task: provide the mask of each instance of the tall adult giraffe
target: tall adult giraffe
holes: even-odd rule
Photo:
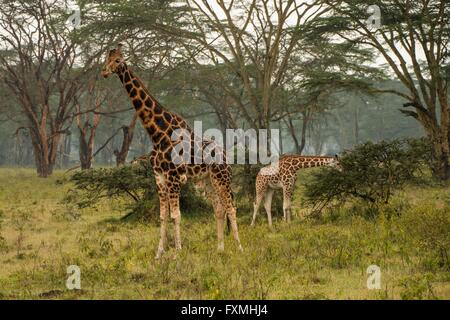
[[[283,189],[283,219],[290,223],[291,218],[291,202],[297,176],[297,171],[302,168],[316,167],[321,166],[339,166],[339,161],[337,156],[333,157],[317,156],[283,155],[278,161],[278,165],[272,165],[261,168],[256,178],[256,199],[254,205],[254,211],[251,225],[254,225],[261,201],[265,197],[264,206],[268,217],[268,221],[270,228],[272,225],[272,220],[271,209],[272,197],[275,189]]]
[[[179,129],[190,134],[193,143],[200,144],[200,149],[204,148],[206,144],[211,143],[194,138],[193,131],[188,125],[186,121],[176,114],[167,110],[148,92],[143,83],[127,66],[121,51],[122,45],[119,44],[116,49],[109,50],[102,72],[103,77],[107,77],[113,73],[117,74],[125,88],[134,107],[153,143],[153,149],[150,155],[150,160],[155,176],[160,204],[160,217],[161,221],[159,246],[155,257],[159,259],[165,250],[167,231],[167,223],[170,210],[170,216],[174,220],[175,244],[176,249],[181,249],[181,240],[180,229],[181,215],[179,205],[180,187],[189,177],[208,178],[215,192],[214,208],[217,226],[218,250],[224,250],[224,218],[227,213],[231,226],[231,230],[240,250],[242,250],[239,238],[236,217],[236,209],[234,205],[231,187],[231,167],[225,163],[209,162],[180,163],[172,159],[172,152],[175,146],[182,141],[182,136],[176,136]],[[191,155],[191,159],[196,155]]]

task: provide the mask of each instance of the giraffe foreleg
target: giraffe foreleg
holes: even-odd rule
[[[283,207],[284,219],[288,224],[291,220],[291,204],[292,192],[291,188],[284,188],[283,191]]]
[[[177,250],[181,250],[181,215],[179,203],[180,191],[180,185],[176,182],[169,185],[169,199],[170,211],[170,215],[174,222],[175,243],[175,247]]]
[[[159,259],[161,257],[165,250],[166,241],[167,237],[167,223],[169,212],[169,204],[167,194],[167,188],[164,182],[164,179],[157,175],[155,175],[159,198],[160,204],[160,239],[156,255],[156,259]]]

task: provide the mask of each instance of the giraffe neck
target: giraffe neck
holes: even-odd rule
[[[165,109],[148,91],[141,80],[128,68],[124,63],[117,73],[128,94],[129,97],[144,127],[155,145],[170,143],[172,133],[174,129],[180,128],[189,129],[185,121],[179,117]]]
[[[293,166],[295,170],[298,170],[302,168],[318,167],[323,166],[328,166],[332,160],[333,159],[332,157],[316,156],[294,156]]]

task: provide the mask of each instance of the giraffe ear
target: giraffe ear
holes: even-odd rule
[[[116,51],[117,52],[121,54],[121,48],[124,46],[120,43],[118,43]]]

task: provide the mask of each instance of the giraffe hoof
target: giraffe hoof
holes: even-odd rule
[[[223,250],[224,252],[224,244],[219,244],[217,248],[217,250],[222,252]]]
[[[241,252],[245,251],[244,250],[241,244],[239,244],[239,251]]]

